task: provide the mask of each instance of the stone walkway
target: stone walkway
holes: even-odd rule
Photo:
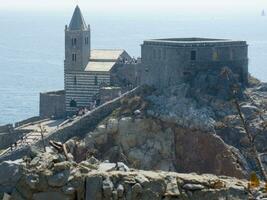
[[[65,121],[62,119],[58,120],[44,120],[37,123],[25,125],[21,127],[15,128],[18,130],[32,130],[16,142],[16,144],[13,144],[11,149],[11,147],[10,147],[3,151],[1,154],[2,155],[21,148],[25,146],[34,144],[35,143],[39,140],[41,139],[41,132],[40,128],[41,126],[43,130],[45,130],[43,135],[46,136],[53,131],[54,131],[62,125]]]

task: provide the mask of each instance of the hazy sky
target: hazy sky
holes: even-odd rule
[[[45,10],[56,11],[67,11],[72,8],[78,3],[82,9],[91,12],[97,12],[114,13],[119,10],[124,12],[139,13],[151,13],[156,11],[165,12],[189,12],[193,13],[197,12],[208,13],[223,13],[226,15],[229,13],[259,13],[263,9],[267,9],[267,0],[0,0],[0,10]]]

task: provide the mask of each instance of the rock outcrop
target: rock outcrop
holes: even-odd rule
[[[212,173],[219,175],[227,175],[241,178],[245,177],[242,168],[237,161],[239,159],[223,141],[221,138],[213,134],[178,127],[173,124],[166,125],[162,121],[150,118],[121,117],[121,119],[111,118],[106,121],[106,123],[99,125],[94,132],[89,133],[87,137],[77,145],[78,153],[73,152],[75,156],[79,160],[85,159],[91,153],[98,158],[103,160],[107,159],[114,162],[123,161],[134,168],[149,170],[159,170],[185,172]]]
[[[185,84],[160,91],[154,91],[149,88],[144,88],[136,93],[131,93],[106,104],[99,108],[94,112],[62,128],[37,144],[38,148],[52,140],[57,140],[55,149],[47,148],[47,153],[30,152],[30,146],[27,150],[28,157],[14,161],[6,161],[0,164],[0,193],[4,195],[4,199],[86,199],[195,199],[246,199],[251,198],[264,199],[265,195],[261,185],[256,191],[248,190],[246,181],[238,179],[247,178],[249,173],[257,168],[252,156],[249,151],[250,144],[235,107],[229,93],[230,85],[223,86],[219,85],[209,89],[207,93],[202,92],[208,88],[193,88],[189,85]],[[261,159],[267,168],[266,150],[267,134],[266,130],[267,112],[267,95],[266,84],[256,83],[250,88],[244,89],[235,97],[239,104],[243,116],[248,122],[248,128],[255,137],[255,143]],[[206,173],[205,175],[189,174],[193,172],[200,174]],[[221,175],[231,176],[236,178],[225,177]],[[216,175],[206,175],[207,172]]]
[[[121,199],[130,200],[143,200],[154,199],[152,200],[168,199],[187,200],[196,199],[200,200],[215,199],[243,200],[253,196],[261,199],[266,195],[263,190],[259,187],[257,191],[248,191],[247,185],[247,181],[224,176],[217,176],[209,174],[198,175],[196,174],[181,174],[173,172],[155,171],[146,171],[130,169],[122,163],[115,163],[101,162],[92,157],[79,163],[70,160],[68,161],[65,156],[48,147],[46,153],[38,153],[36,157],[28,158],[14,162],[8,162],[0,166],[0,172],[8,168],[5,174],[1,174],[0,185],[0,198],[6,199],[23,200],[57,200],[61,199],[76,200],[99,200],[112,199],[117,200]],[[9,185],[9,189],[4,187]]]

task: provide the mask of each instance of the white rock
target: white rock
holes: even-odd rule
[[[114,163],[100,163],[99,168],[100,171],[109,171],[117,169],[116,168],[116,164]]]
[[[193,191],[196,190],[200,190],[204,189],[204,186],[199,184],[191,184],[190,183],[183,185],[183,187],[184,189]]]

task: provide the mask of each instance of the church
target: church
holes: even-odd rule
[[[90,109],[113,99],[119,96],[123,93],[139,85],[148,85],[161,90],[184,83],[190,84],[194,84],[200,87],[215,88],[212,86],[217,85],[221,71],[226,67],[230,69],[242,87],[246,86],[248,82],[248,46],[246,41],[242,41],[225,39],[203,38],[166,38],[145,40],[141,46],[141,59],[133,59],[124,49],[95,49],[91,50],[91,36],[90,25],[86,24],[80,9],[77,5],[73,14],[70,24],[65,26],[65,49],[64,72],[64,90],[44,93],[40,93],[40,117],[45,118],[50,117],[63,118],[67,115],[71,116],[81,109],[84,108]]]
[[[65,50],[64,73],[65,99],[66,113],[75,113],[79,107],[87,107],[92,104],[97,103],[98,99],[97,96],[101,87],[110,86],[113,81],[112,78],[112,72],[124,62],[132,60],[132,59],[126,51],[122,49],[95,49],[91,50],[91,38],[90,25],[87,25],[80,10],[79,6],[77,6],[70,22],[69,26],[65,25]]]

